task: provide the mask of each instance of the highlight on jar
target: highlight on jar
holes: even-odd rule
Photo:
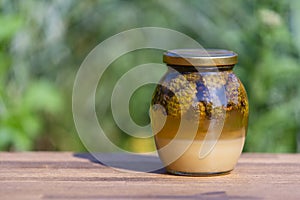
[[[210,49],[206,50],[196,49],[177,49],[165,52],[163,56],[163,60],[166,64],[168,69],[161,79],[154,92],[150,108],[151,124],[159,157],[163,163],[167,171],[172,174],[196,176],[206,175],[225,174],[233,170],[239,158],[243,148],[247,131],[248,121],[248,100],[245,88],[233,71],[234,66],[237,62],[237,53],[228,50]]]

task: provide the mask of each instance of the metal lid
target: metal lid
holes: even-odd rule
[[[236,64],[238,60],[237,59],[238,55],[235,52],[227,50],[217,49],[173,49],[175,50],[170,50],[164,53],[163,58],[163,62],[164,62],[169,65],[191,66],[225,66],[232,65]]]

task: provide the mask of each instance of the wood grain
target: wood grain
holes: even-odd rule
[[[170,175],[166,174],[163,169],[151,173],[139,172],[127,172],[102,165],[89,154],[77,154],[66,152],[61,153],[45,152],[7,153],[0,153],[0,154],[0,199],[77,199],[300,199],[300,154],[243,154],[238,163],[234,171],[227,175],[207,177],[186,177]],[[143,161],[135,164],[146,165],[157,164],[159,160],[150,156],[144,156]],[[133,160],[123,155],[118,158],[120,162],[132,164]]]

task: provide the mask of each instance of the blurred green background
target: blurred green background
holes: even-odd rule
[[[300,152],[300,12],[300,1],[254,0],[235,1],[207,0],[172,0],[150,1],[101,0],[97,1],[63,0],[48,1],[44,0],[0,0],[0,150],[7,151],[41,150],[76,151],[85,151],[76,132],[72,115],[72,89],[77,70],[85,57],[99,43],[109,37],[122,31],[137,27],[152,26],[170,28],[189,35],[206,48],[219,48],[233,50],[239,54],[239,63],[235,70],[247,89],[250,102],[250,118],[248,135],[244,151],[255,152]],[[152,139],[135,139],[122,132],[113,121],[109,105],[112,88],[120,76],[136,65],[149,62],[161,62],[161,51],[144,50],[125,55],[114,62],[102,81],[104,90],[98,93],[96,106],[99,120],[119,145],[131,151],[146,151],[154,148]],[[132,117],[138,124],[149,124],[148,107],[154,85],[148,85],[137,90],[131,100],[130,109]]]

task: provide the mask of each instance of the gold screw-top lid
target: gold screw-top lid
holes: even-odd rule
[[[190,66],[225,66],[234,65],[237,63],[238,59],[237,60],[238,55],[235,52],[227,50],[217,49],[173,49],[175,50],[170,50],[164,53],[163,58],[163,62],[164,62],[169,65]]]

